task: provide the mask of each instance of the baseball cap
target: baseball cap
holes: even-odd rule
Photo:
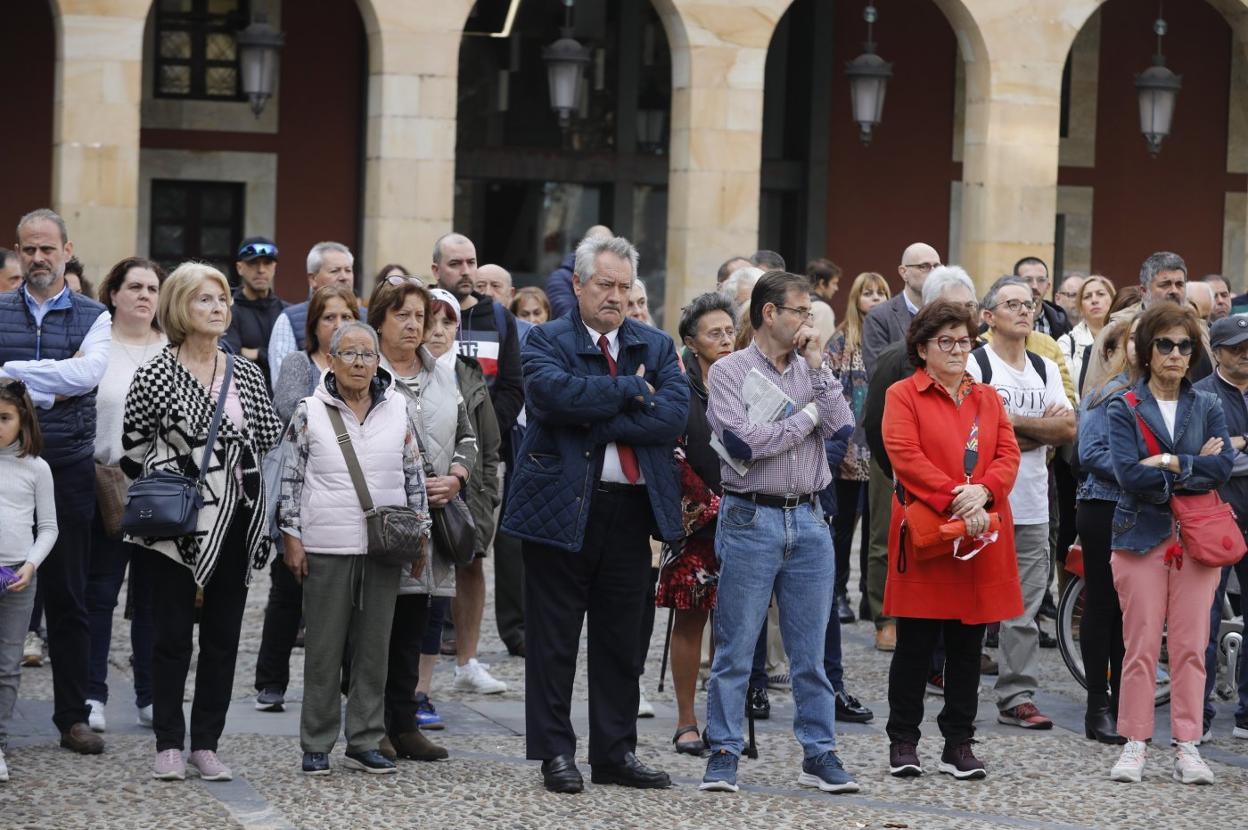
[[[1227,317],[1217,321],[1210,328],[1210,347],[1235,346],[1248,340],[1248,315],[1239,314]]]
[[[259,258],[270,258],[275,260],[279,259],[279,251],[274,242],[266,237],[259,236],[245,238],[240,244],[237,259],[241,261],[249,261]]]

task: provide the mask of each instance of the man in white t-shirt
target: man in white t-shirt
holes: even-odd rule
[[[1000,669],[996,687],[999,722],[1029,729],[1050,729],[1053,721],[1041,714],[1032,701],[1038,684],[1039,654],[1039,630],[1036,619],[1048,581],[1049,515],[1047,448],[1074,440],[1076,426],[1074,413],[1062,383],[1058,366],[1051,360],[1027,351],[1025,344],[1036,310],[1030,287],[1025,280],[1013,276],[1000,278],[989,290],[982,305],[984,320],[992,331],[992,341],[974,354],[967,367],[974,379],[994,385],[1009,414],[1022,452],[1017,477],[1009,498],[1014,525],[1015,548],[1025,611],[1018,617],[1000,623]]]

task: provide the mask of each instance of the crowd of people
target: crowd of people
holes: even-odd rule
[[[792,690],[803,785],[836,794],[860,789],[836,752],[836,723],[875,717],[845,686],[840,627],[861,618],[875,623],[875,649],[890,653],[887,770],[898,778],[918,775],[925,696],[942,696],[940,771],[960,780],[987,776],[973,742],[981,677],[994,674],[999,723],[1033,731],[1054,726],[1038,705],[1040,655],[1068,551],[1081,550],[1086,589],[1080,644],[1087,679],[1086,738],[1123,747],[1110,778],[1140,782],[1153,730],[1155,684],[1170,684],[1174,778],[1189,784],[1215,780],[1197,747],[1210,733],[1215,628],[1231,569],[1248,586],[1240,557],[1211,555],[1198,536],[1228,503],[1248,529],[1248,316],[1235,315],[1225,278],[1192,282],[1179,255],[1157,252],[1142,264],[1138,286],[1118,288],[1107,275],[1068,275],[1055,289],[1046,262],[1027,256],[979,296],[972,276],[920,241],[902,251],[897,295],[879,271],[856,275],[839,325],[832,307],[843,274],[822,257],[793,274],[775,251],[728,258],[712,288],[681,308],[674,338],[655,326],[633,244],[594,225],[541,287],[515,288],[505,267],[478,263],[474,241],[455,232],[437,239],[425,278],[396,263],[381,267],[368,298],[355,295],[354,253],[340,242],[318,242],[306,255],[307,300],[287,305],[273,291],[281,255],[273,240],[254,236],[238,244],[236,288],[219,268],[190,261],[171,270],[136,256],[113,265],[97,290],[68,280],[75,249],[63,218],[44,208],[21,217],[15,251],[0,254],[0,468],[9,483],[0,498],[0,751],[18,694],[21,666],[41,663],[46,633],[61,746],[81,754],[103,753],[113,613],[126,584],[137,720],[155,732],[154,778],[230,780],[218,751],[229,705],[248,586],[258,569],[271,575],[254,683],[259,711],[283,711],[296,642],[305,649],[300,735],[303,773],[330,774],[332,747],[345,736],[344,768],[379,774],[449,755],[426,734],[445,727],[434,703],[438,655],[455,654],[452,689],[483,695],[507,690],[478,659],[491,556],[499,637],[525,662],[526,743],[549,791],[574,794],[584,788],[570,712],[582,629],[588,619],[589,764],[593,783],[665,789],[671,777],[637,758],[637,717],[653,713],[640,683],[658,606],[672,609],[670,660],[678,712],[673,751],[706,758],[702,790],[735,791],[748,718],[770,717],[769,688]],[[178,532],[157,530],[137,506],[143,484],[189,481],[194,510]],[[1241,678],[1234,736],[1248,739],[1248,683]],[[182,710],[198,626],[198,657],[188,726]],[[705,728],[699,728],[697,694],[706,660]],[[862,601],[854,609],[848,583],[856,560]]]

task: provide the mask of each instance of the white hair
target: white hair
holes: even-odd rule
[[[315,244],[310,250],[307,257],[306,264],[308,274],[316,274],[321,268],[325,251],[335,251],[345,254],[353,266],[354,256],[348,247],[341,243],[330,241],[323,241]]]
[[[747,286],[751,288],[765,273],[763,269],[753,266],[747,266],[735,269],[719,287],[720,293],[735,304],[739,288]]]
[[[646,287],[641,278],[635,276],[632,283],[632,287],[641,289],[642,297],[648,299],[648,292]]]
[[[944,292],[954,285],[961,285],[968,289],[972,297],[976,296],[975,286],[969,275],[962,267],[955,265],[948,265],[934,268],[924,282],[922,293],[922,300],[925,306],[940,299]]]
[[[376,330],[366,323],[361,321],[353,321],[342,324],[332,335],[329,346],[331,353],[336,354],[341,340],[348,334],[358,331],[364,332],[370,336],[375,351],[380,351],[379,338]]]
[[[579,243],[576,249],[574,270],[583,285],[595,275],[596,260],[599,254],[610,253],[630,263],[632,278],[636,281],[639,257],[637,250],[627,239],[620,237],[588,236]]]

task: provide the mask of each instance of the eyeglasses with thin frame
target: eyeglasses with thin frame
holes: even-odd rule
[[[379,359],[379,354],[376,352],[360,352],[352,350],[337,352],[332,355],[341,360],[348,365],[352,365],[356,363],[360,363],[367,366],[376,363]]]
[[[414,276],[400,275],[390,275],[385,278],[387,283],[396,287],[404,285],[408,283],[412,283],[419,286],[424,287],[424,282],[419,278]]]
[[[797,315],[805,321],[812,321],[815,315],[811,309],[795,308],[782,305],[776,305],[777,309],[791,312]]]
[[[928,274],[932,270],[941,266],[941,263],[937,262],[933,263],[929,262],[924,262],[926,263],[903,264],[904,269],[905,268],[917,270],[924,274]]]
[[[952,353],[956,346],[959,351],[968,352],[974,348],[974,342],[970,337],[956,338],[957,339],[947,336],[934,337],[926,341],[930,343],[934,342],[939,350],[945,353]]]
[[[1024,309],[1030,313],[1034,311],[1036,307],[1035,302],[1030,300],[1023,300],[1011,299],[998,302],[991,307],[992,310],[1003,306],[1012,313],[1018,313],[1020,309]]]
[[[1154,347],[1160,355],[1166,356],[1172,353],[1177,346],[1180,355],[1185,356],[1190,356],[1193,352],[1194,347],[1193,342],[1190,338],[1177,341],[1177,342],[1168,338],[1156,338],[1153,342]]]

